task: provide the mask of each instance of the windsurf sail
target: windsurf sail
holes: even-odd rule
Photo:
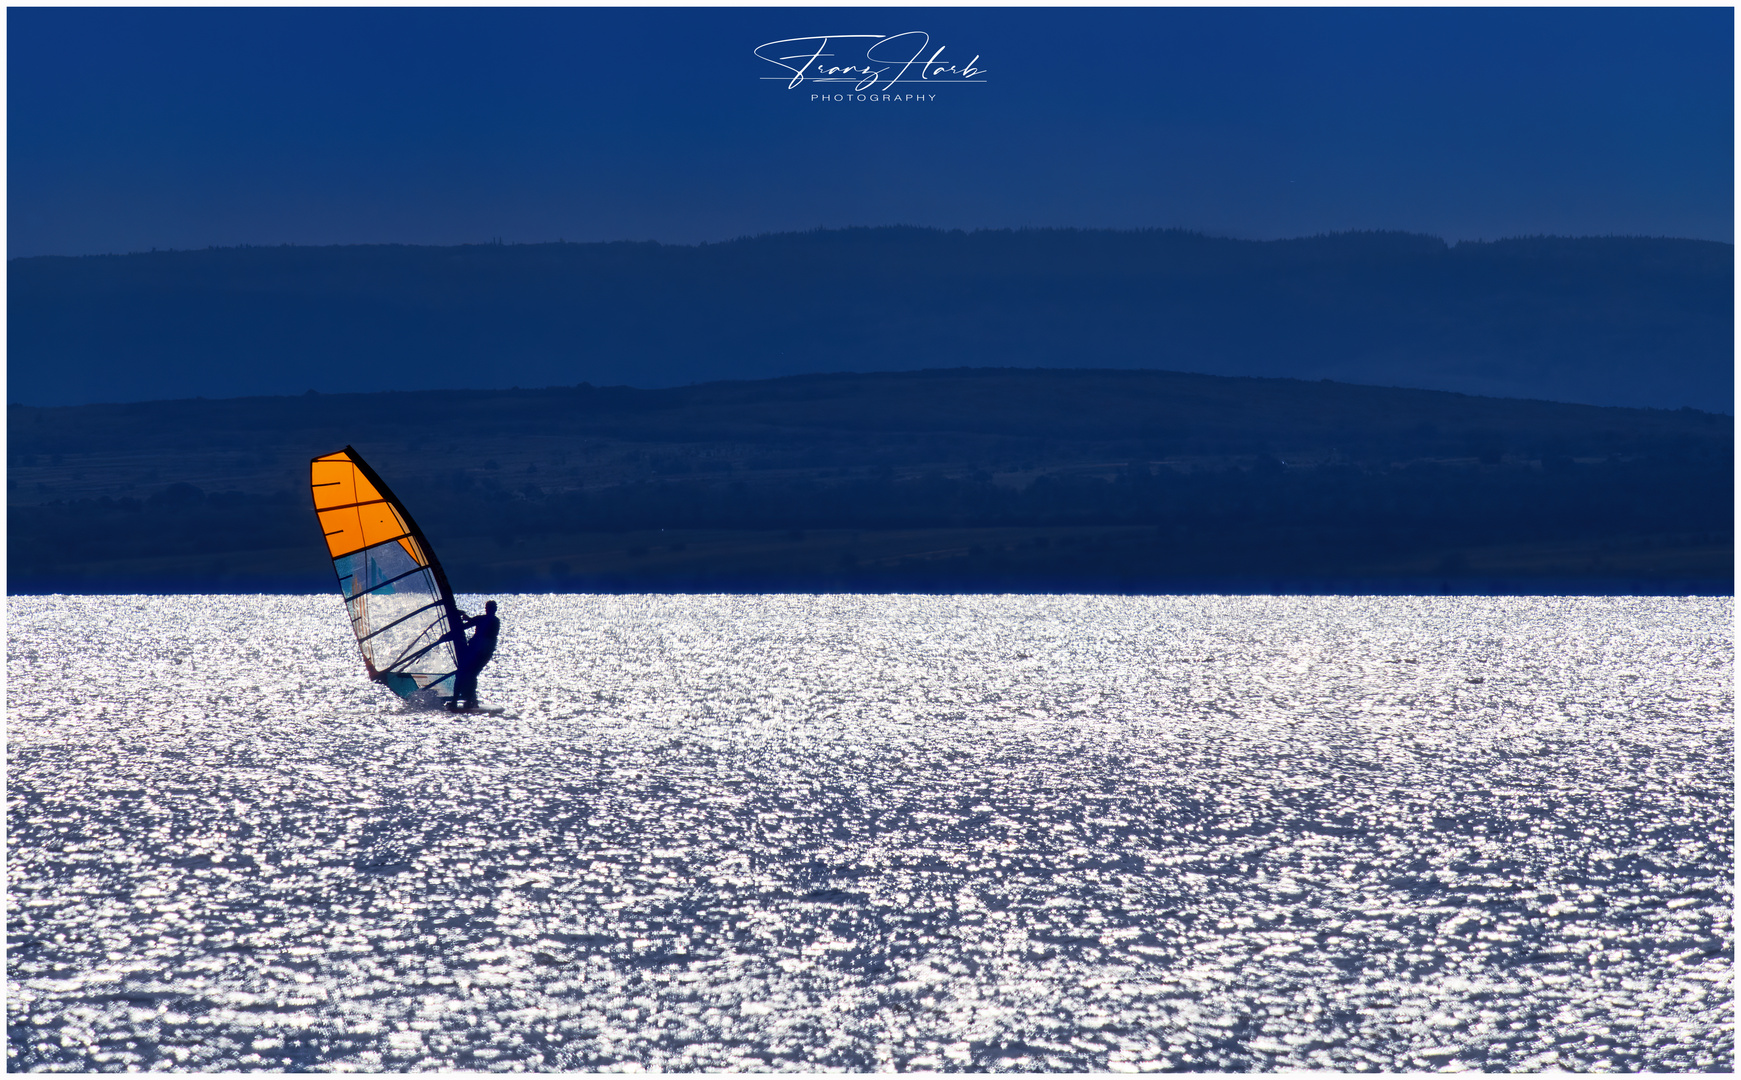
[[[389,488],[350,446],[338,452],[314,458],[310,466],[313,501],[368,674],[407,700],[433,706],[452,698],[458,659],[456,639],[461,617],[443,571],[421,530]]]

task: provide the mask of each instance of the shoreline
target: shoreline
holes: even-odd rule
[[[1320,579],[1254,576],[1172,581],[1148,587],[1073,587],[1061,582],[1056,587],[1002,588],[994,586],[956,588],[872,586],[869,582],[806,586],[770,582],[736,581],[698,582],[678,587],[638,588],[631,582],[569,587],[524,587],[536,583],[460,590],[467,595],[708,595],[1047,596],[1070,595],[1131,596],[1363,596],[1430,597],[1439,596],[1690,597],[1733,598],[1733,580],[1697,579],[1644,580],[1633,578],[1570,579],[1556,578],[1385,579],[1381,578]],[[192,581],[148,583],[124,580],[107,583],[82,583],[62,580],[8,585],[7,596],[326,595],[334,590],[301,583],[263,581],[215,588]]]

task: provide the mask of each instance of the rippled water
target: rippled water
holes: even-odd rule
[[[1732,1065],[1732,605],[1728,599],[908,597],[503,597],[503,643],[480,688],[504,718],[407,713],[363,678],[338,599],[327,597],[9,599],[9,1049],[12,1068],[357,1069],[1438,1069],[1729,1069]]]

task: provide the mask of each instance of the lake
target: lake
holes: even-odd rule
[[[413,713],[366,681],[337,596],[12,597],[8,601],[8,1055],[11,1069],[418,1070],[1727,1070],[1733,1067],[1733,606],[1730,598],[891,596],[502,596],[503,643],[479,688],[504,717]]]

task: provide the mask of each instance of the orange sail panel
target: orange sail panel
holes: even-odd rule
[[[422,534],[402,504],[351,447],[314,459],[311,464],[311,489],[316,512],[368,674],[404,698],[420,704],[436,705],[452,697],[458,655],[455,640],[460,617],[444,574]]]

